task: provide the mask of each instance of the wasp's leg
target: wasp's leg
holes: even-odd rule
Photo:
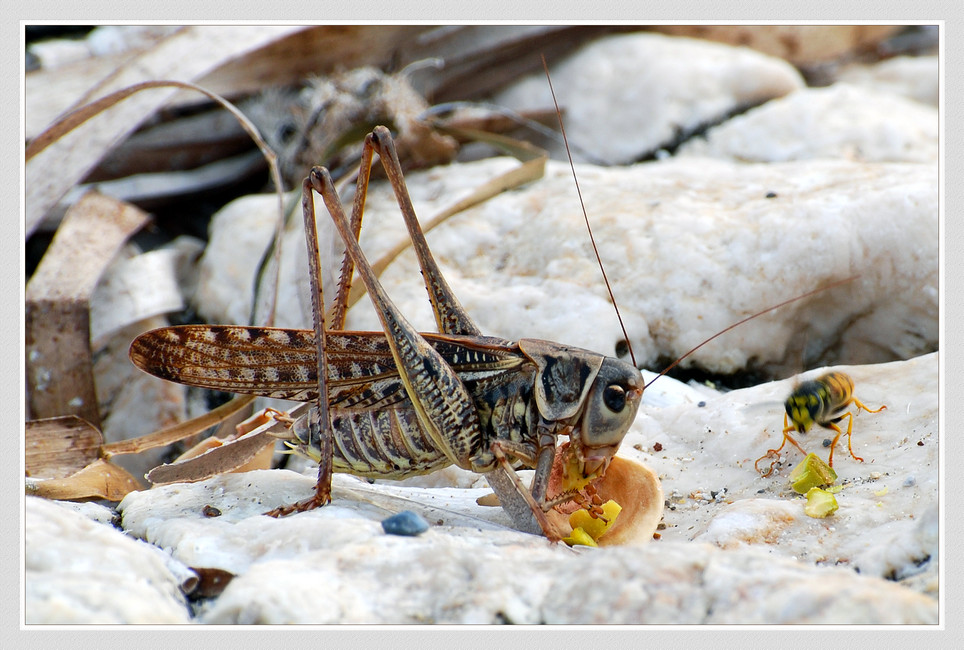
[[[882,410],[886,409],[887,407],[886,405],[882,405],[882,406],[875,410],[869,408],[857,399],[855,397],[850,400],[858,407],[858,414],[861,409],[866,411],[870,413],[878,413]]]
[[[846,433],[848,444],[848,449],[851,456],[855,460],[859,462],[864,462],[863,458],[858,456],[853,452],[852,443],[853,413],[849,411],[839,418],[842,420],[845,416],[848,420],[848,425]],[[836,444],[843,432],[836,423],[829,423],[827,426],[837,432],[831,444],[831,449],[830,458],[828,464],[831,468],[833,465],[833,454]]]
[[[779,459],[779,453],[788,441],[806,456],[806,452],[802,447],[789,433],[795,430],[795,426],[788,423],[787,415],[785,413],[784,418],[784,428],[782,434],[783,436],[781,444],[778,448],[770,449],[756,461],[754,467],[762,476],[767,477],[772,473],[775,466]],[[759,469],[759,463],[763,460],[769,458],[773,459],[769,468],[764,471]]]

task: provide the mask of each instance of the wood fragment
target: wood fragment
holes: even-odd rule
[[[71,209],[26,288],[26,338],[27,400],[28,418],[35,419],[67,415],[78,415],[96,427],[101,427],[92,371],[90,341],[89,302],[99,278],[126,240],[149,220],[141,210],[112,198],[92,192]]]

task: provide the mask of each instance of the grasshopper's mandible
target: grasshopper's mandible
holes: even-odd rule
[[[160,328],[136,338],[129,354],[136,365],[157,376],[182,383],[228,391],[319,403],[291,427],[289,441],[297,450],[320,462],[315,496],[271,513],[277,515],[312,508],[329,502],[332,471],[368,477],[396,479],[431,472],[452,464],[484,474],[518,527],[560,539],[545,514],[553,505],[579,498],[578,490],[604,474],[636,414],[645,387],[641,373],[630,363],[585,350],[537,339],[511,341],[483,335],[458,301],[435,262],[415,214],[389,130],[378,126],[366,138],[350,223],[326,169],[316,166],[305,181],[303,201],[313,289],[315,330],[206,325]],[[358,237],[374,152],[379,154],[410,234],[440,333],[418,333],[399,311],[383,289],[359,245]],[[313,190],[323,198],[347,250],[335,302],[333,322],[325,325],[317,256]],[[344,313],[355,266],[382,322],[383,332],[344,332]],[[555,453],[565,453],[566,476],[560,495],[546,494]],[[519,464],[536,470],[530,489],[524,487],[513,468]],[[559,437],[569,437],[567,449],[556,452]]]

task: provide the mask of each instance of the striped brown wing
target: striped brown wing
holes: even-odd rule
[[[313,330],[211,325],[187,325],[156,329],[141,335],[131,345],[129,356],[134,364],[148,373],[173,382],[225,391],[299,401],[314,401],[317,397],[316,350]],[[334,407],[345,409],[369,409],[401,403],[408,399],[385,336],[380,332],[329,332],[327,338],[330,403]],[[464,337],[424,334],[454,369],[470,381],[490,378],[511,371],[524,361],[516,346],[508,341],[491,337]]]

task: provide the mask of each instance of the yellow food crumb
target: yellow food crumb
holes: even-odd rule
[[[594,518],[586,509],[577,510],[569,516],[569,523],[573,530],[573,534],[563,540],[569,545],[578,544],[596,546],[595,540],[597,540],[605,534],[613,524],[622,508],[615,501],[610,500],[602,505],[603,517]],[[581,541],[577,541],[577,530],[593,543],[587,544]],[[583,539],[580,535],[578,539]]]
[[[806,495],[807,501],[804,507],[805,514],[814,518],[824,518],[834,513],[838,508],[838,504],[834,496],[830,492],[814,487],[809,490]]]
[[[581,527],[573,528],[571,535],[562,540],[569,546],[579,545],[590,546],[594,547],[598,546],[595,540],[584,530]]]

